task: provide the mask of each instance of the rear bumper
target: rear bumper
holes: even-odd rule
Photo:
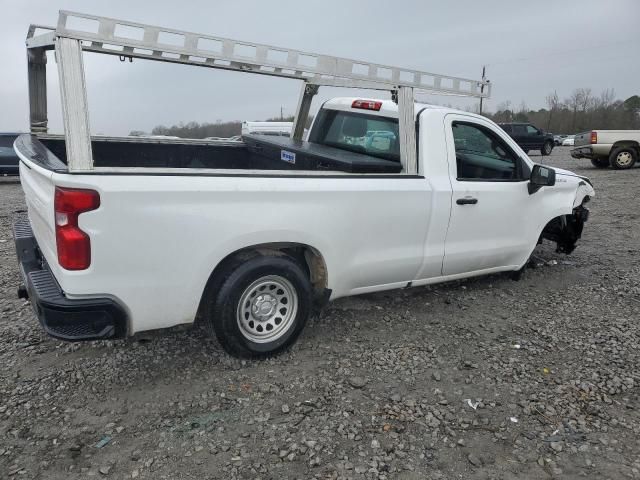
[[[40,323],[48,335],[59,339],[69,341],[78,341],[121,338],[127,335],[127,315],[124,309],[114,300],[110,298],[70,299],[66,297],[39,251],[38,246],[27,217],[20,217],[14,224],[13,233],[19,263],[25,286],[20,292],[22,297],[25,289]]]
[[[589,145],[583,145],[575,147],[571,152],[572,157],[577,158],[600,159],[608,158],[611,152],[612,148],[612,144],[591,144]]]
[[[587,158],[591,159],[596,157],[595,156],[591,147],[580,147],[578,148],[574,148],[570,153],[573,158],[579,159],[583,158]]]

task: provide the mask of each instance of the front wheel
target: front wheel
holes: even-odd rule
[[[207,328],[216,336],[223,347],[229,354],[240,357],[261,357],[277,353],[293,344],[303,329],[310,314],[312,299],[312,288],[307,274],[302,266],[292,257],[257,256],[240,263],[232,264],[223,275],[223,280],[218,292],[209,292],[205,312]]]
[[[629,147],[621,147],[612,151],[609,158],[609,162],[614,169],[629,169],[633,167],[637,160],[637,153],[633,148]]]
[[[602,169],[609,167],[609,162],[605,157],[604,159],[600,158],[594,158],[596,159],[591,159],[591,162],[593,166],[597,168]]]
[[[541,150],[541,154],[545,156],[546,156],[550,155],[553,149],[553,142],[549,141],[545,142]]]

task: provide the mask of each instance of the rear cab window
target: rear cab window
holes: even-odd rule
[[[309,138],[310,142],[376,157],[400,163],[400,152],[398,119],[394,118],[337,110],[323,109],[318,113],[318,118]]]

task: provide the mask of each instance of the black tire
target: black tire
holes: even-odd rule
[[[215,334],[223,348],[231,355],[244,358],[264,357],[278,353],[292,345],[303,330],[311,311],[312,301],[312,289],[307,272],[295,259],[287,256],[256,256],[244,261],[231,262],[222,273],[222,281],[213,283],[220,285],[218,291],[209,291],[205,293],[204,312],[204,322],[210,334]],[[285,289],[295,291],[296,297],[286,301],[292,311],[295,304],[296,309],[287,320],[280,319],[285,325],[277,338],[271,341],[264,337],[261,341],[254,341],[250,336],[270,335],[266,330],[271,325],[273,332],[278,332],[277,318],[266,321],[256,320],[250,316],[246,318],[253,331],[243,330],[240,319],[247,311],[241,313],[240,301],[255,284],[272,282],[286,284]],[[246,310],[255,311],[257,298],[271,295],[270,284],[265,289],[261,289],[257,296],[247,297]],[[273,292],[275,304],[271,310],[286,306],[281,299],[277,301],[275,292],[281,292],[282,288],[276,288]],[[273,317],[279,317],[277,311]]]
[[[612,168],[617,169],[629,169],[633,167],[637,161],[638,156],[636,150],[631,147],[620,147],[613,150],[610,154],[609,158],[609,162]]]
[[[541,153],[543,156],[547,156],[551,154],[552,151],[554,146],[553,142],[549,140],[545,142],[541,149]]]
[[[608,168],[610,164],[609,165],[609,160],[605,158],[598,158],[594,159],[591,159],[591,162],[594,167],[601,169]]]

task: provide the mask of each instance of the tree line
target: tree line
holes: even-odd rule
[[[170,126],[158,125],[152,129],[151,134],[156,135],[175,136],[183,138],[192,138],[197,139],[211,137],[218,137],[227,138],[241,134],[241,121],[220,122],[212,123],[200,123],[193,121],[186,123],[181,122],[176,125]],[[146,135],[146,132],[131,132],[131,135]]]
[[[635,95],[624,100],[616,99],[614,89],[606,89],[596,95],[590,88],[578,88],[573,91],[570,96],[561,100],[556,91],[545,97],[546,108],[532,110],[522,101],[518,107],[513,107],[509,100],[498,105],[496,112],[483,112],[483,115],[498,123],[515,122],[529,122],[544,130],[558,134],[573,134],[593,129],[640,129],[640,96]],[[160,125],[153,128],[150,134],[193,138],[219,137],[226,138],[241,134],[241,121],[206,123],[192,122],[169,126]],[[293,115],[282,118],[276,116],[265,121],[293,121]],[[129,135],[148,135],[141,131],[132,131]],[[312,117],[307,118],[307,127],[311,125]],[[477,111],[477,106],[470,110]]]
[[[176,137],[197,139],[213,137],[227,138],[241,134],[242,121],[233,121],[225,122],[219,121],[215,123],[200,123],[192,121],[187,123],[180,122],[176,125],[170,126],[158,125],[152,129],[151,135],[177,136]],[[295,116],[287,116],[285,117],[275,117],[269,118],[264,121],[273,122],[292,122]],[[136,136],[149,135],[143,131],[135,130],[130,132],[130,135]],[[312,117],[307,121],[310,124]]]
[[[497,123],[514,122],[529,122],[544,130],[558,134],[573,134],[593,129],[640,129],[640,96],[635,95],[624,100],[616,99],[614,89],[606,89],[596,95],[590,88],[577,88],[568,97],[561,101],[556,91],[546,96],[545,101],[547,108],[543,108],[536,111],[528,108],[524,102],[514,109],[509,101],[499,104],[495,113],[484,113],[488,117]]]

